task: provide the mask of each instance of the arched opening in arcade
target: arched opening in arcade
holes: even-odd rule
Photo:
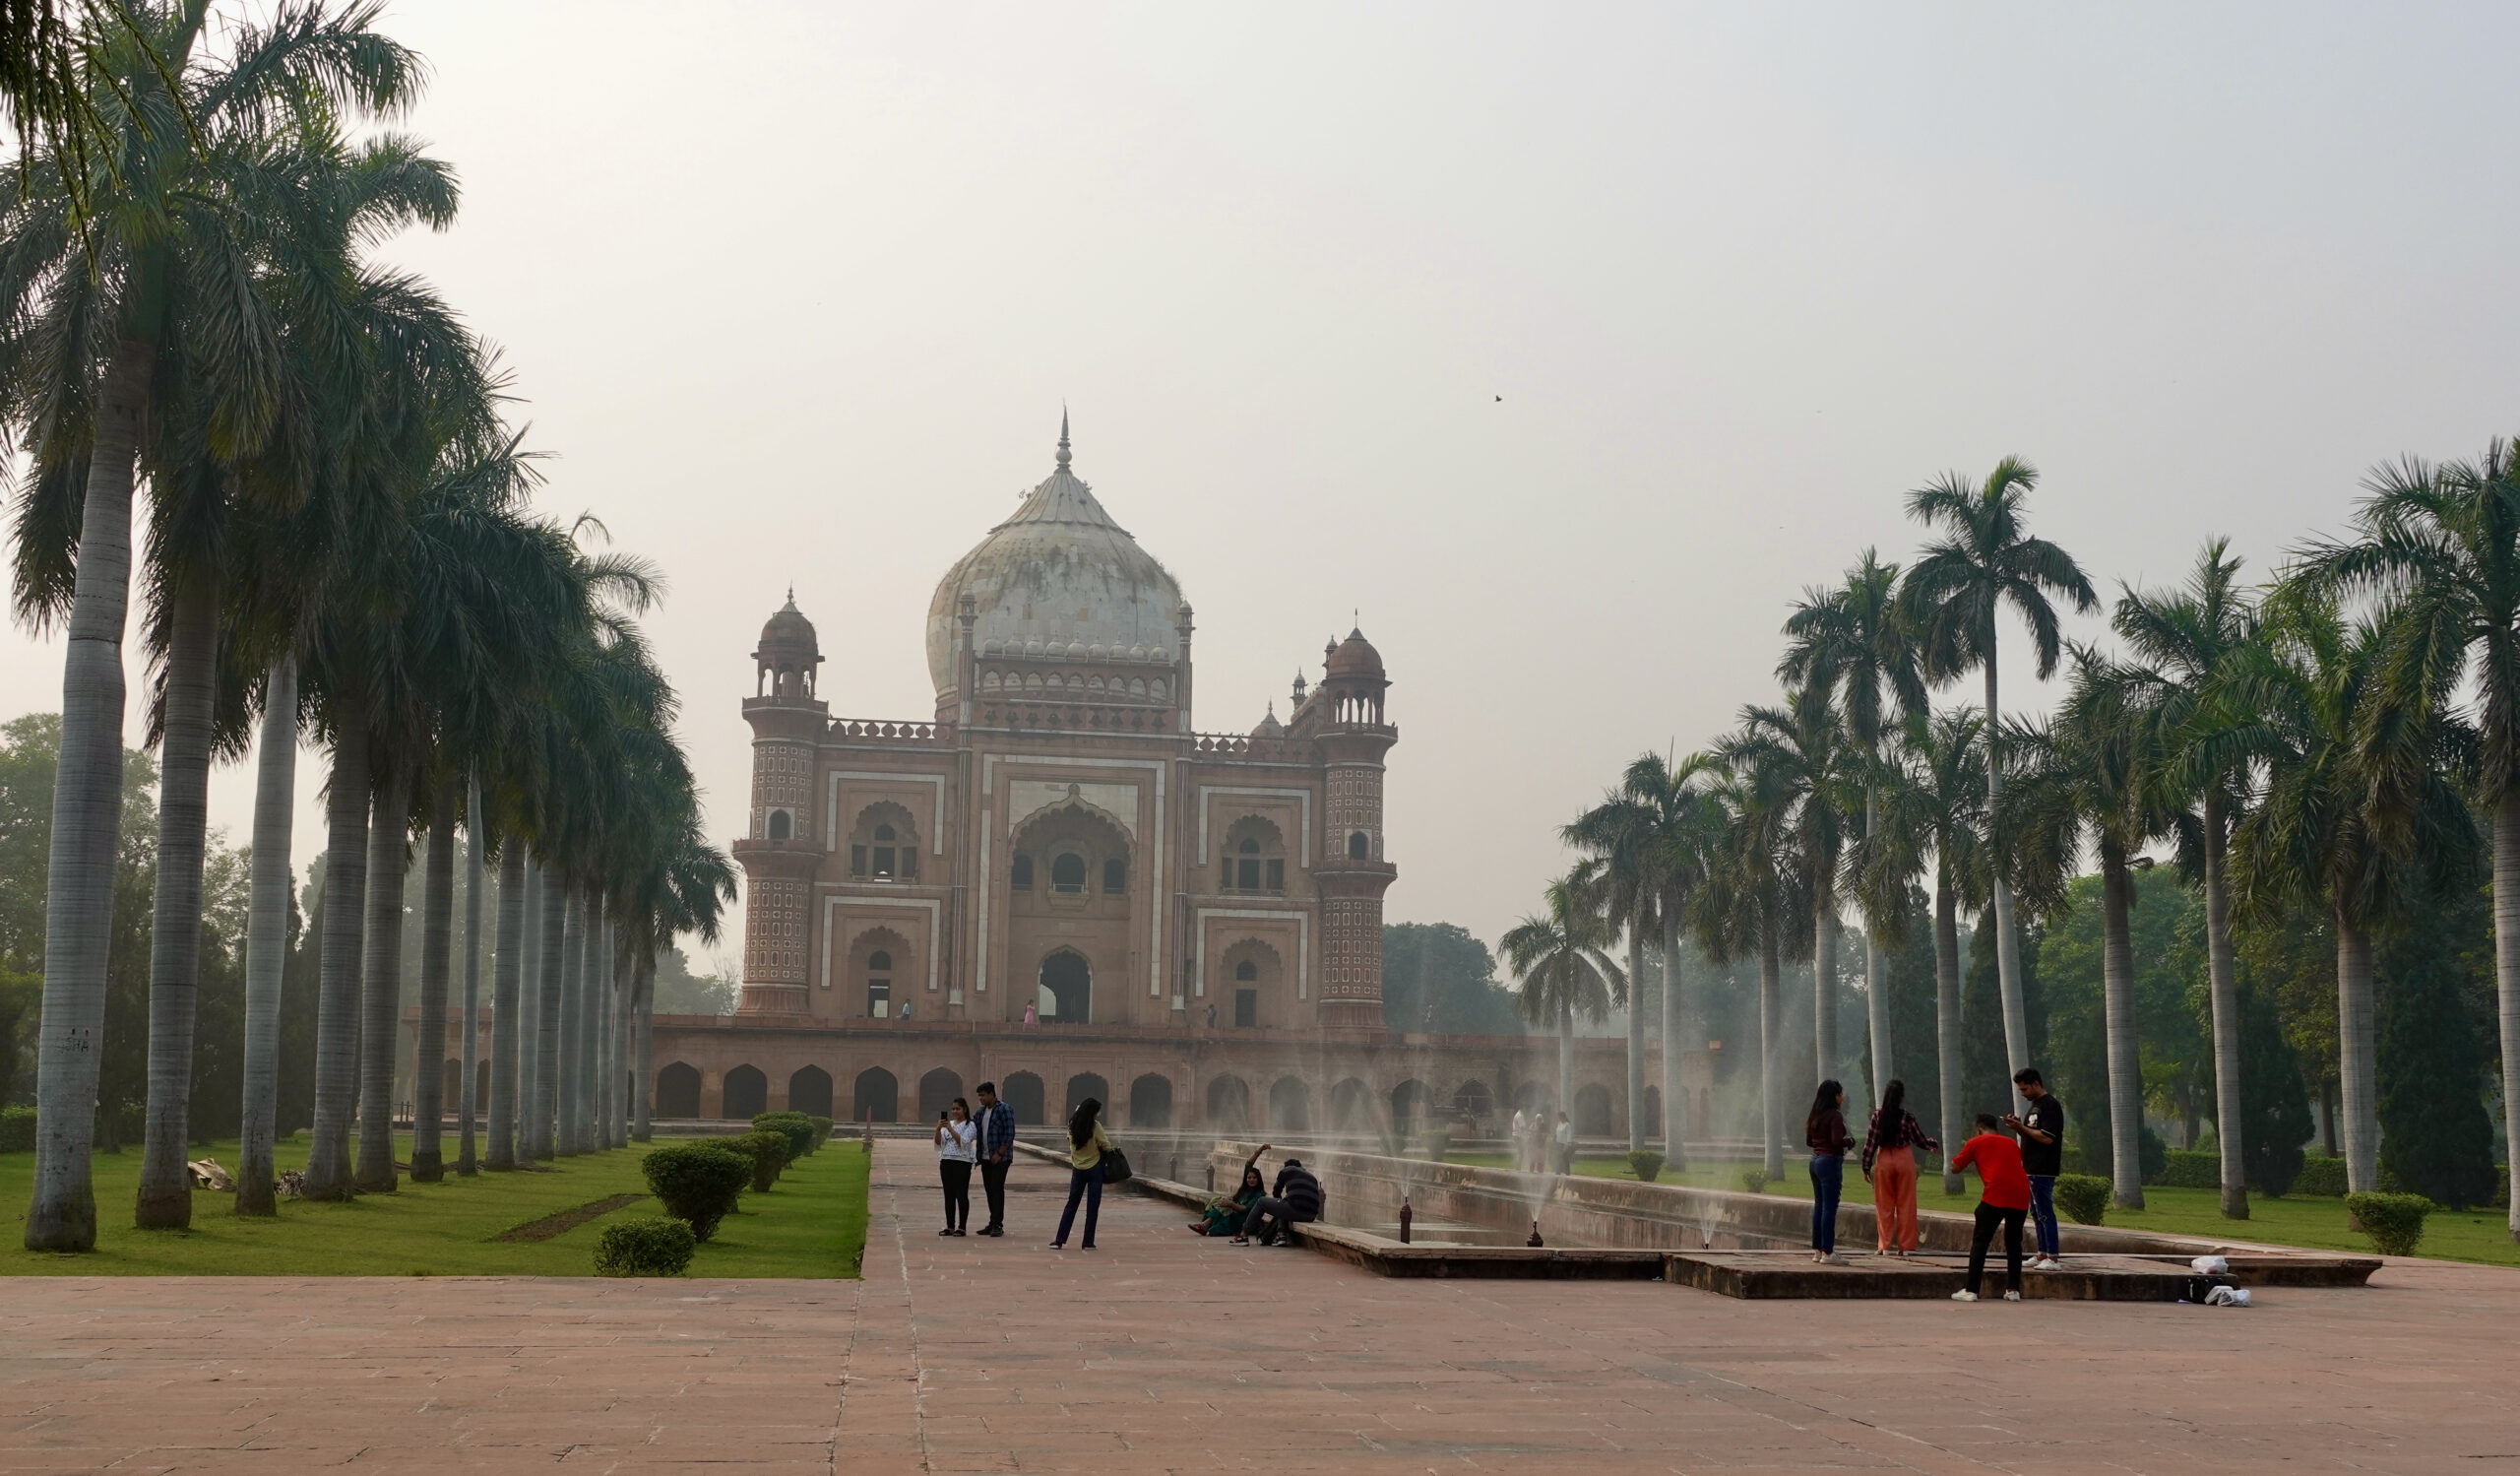
[[[833,1117],[833,1080],[829,1073],[820,1067],[808,1064],[791,1073],[788,1083],[787,1110],[816,1117]]]
[[[1000,1084],[1002,1097],[1020,1125],[1040,1125],[1045,1123],[1044,1111],[1045,1091],[1041,1078],[1032,1071],[1017,1071],[1006,1076]]]
[[[870,1067],[857,1074],[854,1083],[850,1121],[861,1122],[891,1123],[898,1120],[898,1082],[892,1072],[880,1067]]]
[[[1330,1096],[1329,1125],[1332,1131],[1351,1133],[1369,1131],[1380,1125],[1375,1122],[1374,1093],[1359,1079],[1351,1077],[1341,1080],[1333,1089]]]
[[[1161,1074],[1150,1073],[1139,1076],[1132,1083],[1129,1099],[1127,1126],[1143,1128],[1168,1128],[1171,1124],[1172,1084],[1168,1078]]]
[[[1206,1125],[1211,1129],[1224,1132],[1241,1131],[1249,1126],[1249,1088],[1239,1076],[1224,1075],[1212,1079],[1206,1087]]]
[[[1110,1103],[1110,1093],[1107,1081],[1102,1075],[1088,1072],[1071,1076],[1066,1085],[1066,1099],[1061,1121],[1073,1116],[1079,1105],[1089,1098],[1101,1101],[1107,1110]],[[1106,1110],[1103,1120],[1108,1123],[1108,1114]]]
[[[721,1117],[725,1120],[746,1121],[767,1111],[768,1080],[764,1072],[748,1063],[729,1070],[724,1079]]]
[[[1476,1124],[1483,1124],[1495,1112],[1495,1101],[1491,1089],[1481,1080],[1471,1079],[1458,1086],[1453,1096],[1453,1109],[1457,1117]]]
[[[944,1114],[952,1101],[965,1095],[961,1076],[950,1068],[938,1067],[925,1072],[920,1078],[918,1093],[918,1122],[931,1123]]]
[[[1302,1079],[1294,1076],[1285,1076],[1277,1080],[1271,1088],[1269,1102],[1269,1125],[1274,1131],[1310,1131],[1309,1092]]]
[[[663,1066],[658,1073],[652,1109],[655,1118],[696,1119],[700,1116],[701,1072],[686,1062],[676,1061]]]
[[[1608,1136],[1614,1131],[1611,1096],[1606,1087],[1596,1084],[1580,1088],[1576,1094],[1571,1115],[1577,1133],[1582,1136]]]
[[[1045,957],[1040,966],[1039,980],[1039,1012],[1041,1020],[1063,1023],[1087,1023],[1092,1018],[1092,973],[1090,964],[1082,953],[1062,947]]]
[[[1431,1124],[1434,1113],[1434,1097],[1431,1089],[1423,1081],[1409,1079],[1394,1087],[1389,1095],[1392,1127],[1395,1132],[1407,1133],[1422,1130]]]

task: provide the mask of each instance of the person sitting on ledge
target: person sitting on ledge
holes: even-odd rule
[[[1236,1231],[1247,1218],[1253,1206],[1266,1192],[1265,1182],[1256,1166],[1259,1158],[1270,1150],[1270,1144],[1263,1144],[1247,1159],[1240,1172],[1238,1187],[1230,1195],[1212,1197],[1203,1208],[1203,1219],[1190,1223],[1188,1228],[1195,1234],[1210,1236],[1228,1235]]]
[[[1290,1225],[1317,1221],[1325,1205],[1325,1195],[1320,1182],[1298,1159],[1290,1157],[1282,1168],[1269,1194],[1259,1197],[1246,1217],[1240,1234],[1232,1237],[1231,1244],[1242,1245],[1256,1241],[1264,1246],[1283,1236],[1290,1246],[1294,1241],[1285,1233]]]

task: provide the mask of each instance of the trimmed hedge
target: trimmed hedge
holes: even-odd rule
[[[2053,1186],[2053,1201],[2056,1208],[2067,1218],[2078,1224],[2097,1226],[2103,1224],[2113,1187],[2109,1179],[2087,1175],[2065,1175],[2056,1179]]]
[[[690,1226],[678,1218],[648,1217],[610,1225],[600,1233],[595,1254],[594,1267],[598,1275],[609,1277],[658,1277],[682,1275],[693,1260],[697,1242]]]
[[[2383,1255],[2411,1255],[2422,1239],[2425,1220],[2433,1206],[2430,1200],[2419,1194],[2368,1192],[2346,1195],[2345,1202],[2350,1228],[2366,1235]]]
[[[668,1215],[688,1224],[696,1241],[708,1241],[723,1218],[732,1211],[755,1167],[752,1159],[718,1140],[676,1142],[650,1151],[641,1162],[648,1187]]]
[[[2290,1193],[2335,1197],[2341,1197],[2349,1191],[2346,1161],[2340,1157],[2318,1156],[2305,1156],[2301,1169],[2290,1188]]]
[[[1632,1172],[1639,1181],[1650,1183],[1657,1181],[1666,1161],[1665,1155],[1661,1152],[1640,1149],[1632,1151],[1626,1156]]]
[[[759,1115],[751,1120],[754,1129],[783,1133],[788,1140],[787,1161],[791,1162],[814,1151],[818,1143],[812,1119],[801,1113],[778,1112]]]
[[[750,1165],[750,1187],[756,1191],[768,1191],[791,1159],[789,1135],[782,1131],[758,1129],[727,1140],[732,1150],[747,1157]]]
[[[2182,1150],[2171,1150],[2166,1156],[2166,1162],[2161,1172],[2146,1181],[2148,1185],[2169,1187],[2219,1189],[2221,1186],[2221,1158],[2219,1152]]]
[[[1762,1168],[1752,1168],[1742,1172],[1740,1179],[1742,1188],[1747,1192],[1755,1194],[1764,1192],[1770,1181]]]
[[[37,1114],[34,1109],[20,1107],[0,1108],[0,1152],[32,1152],[35,1146]]]
[[[811,1116],[808,1120],[816,1129],[814,1148],[816,1152],[821,1145],[832,1137],[836,1122],[830,1117]]]

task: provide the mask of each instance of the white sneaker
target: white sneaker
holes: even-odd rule
[[[2020,1303],[2023,1299],[2021,1292],[2008,1290],[2003,1295],[2003,1301]]]
[[[1980,1300],[1979,1294],[1965,1289],[1953,1293],[1951,1299],[1956,1302],[1973,1303]]]
[[[1844,1254],[1833,1252],[1822,1257],[1821,1263],[1831,1265],[1842,1266],[1850,1264],[1849,1260]]]
[[[2034,1260],[2031,1264],[2030,1269],[2040,1271],[2055,1271],[2061,1269],[2061,1260],[2055,1257],[2043,1256]]]

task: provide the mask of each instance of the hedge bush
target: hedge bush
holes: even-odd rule
[[[754,1169],[753,1159],[719,1140],[678,1142],[651,1150],[641,1162],[647,1184],[667,1214],[688,1224],[696,1241],[708,1241],[723,1218],[731,1213]]]
[[[1643,1182],[1652,1183],[1657,1181],[1665,1163],[1665,1155],[1661,1152],[1640,1149],[1632,1151],[1627,1155],[1629,1165],[1636,1178]]]
[[[2433,1206],[2431,1201],[2419,1194],[2366,1192],[2350,1194],[2344,1198],[2350,1227],[2367,1236],[2379,1251],[2386,1255],[2411,1255],[2422,1237],[2426,1218]]]
[[[2058,1211],[2076,1224],[2102,1225],[2113,1187],[2111,1180],[2091,1175],[2066,1175],[2056,1178],[2053,1187],[2053,1202]]]
[[[2305,1158],[2300,1171],[2290,1187],[2290,1193],[2337,1197],[2345,1195],[2349,1189],[2346,1161],[2340,1157],[2310,1156]]]
[[[829,1117],[813,1116],[807,1119],[816,1129],[814,1144],[815,1151],[833,1136],[835,1120]]]
[[[693,1260],[697,1242],[691,1227],[678,1218],[647,1217],[609,1225],[599,1234],[594,1264],[596,1274],[608,1277],[655,1277],[682,1275]]]
[[[37,1114],[33,1109],[21,1107],[0,1108],[0,1152],[32,1152],[35,1147]]]
[[[783,1131],[757,1129],[728,1139],[729,1147],[750,1159],[750,1187],[756,1191],[768,1191],[790,1160],[790,1138]]]
[[[791,1112],[760,1114],[751,1120],[755,1129],[780,1132],[788,1139],[788,1161],[791,1162],[814,1151],[817,1141],[812,1120],[804,1114]]]
[[[2219,1152],[2173,1150],[2167,1153],[2165,1165],[2159,1174],[2147,1179],[2147,1185],[2169,1187],[2219,1189],[2221,1183],[2221,1161]]]
[[[1743,1171],[1740,1177],[1742,1188],[1747,1192],[1755,1194],[1764,1192],[1769,1181],[1763,1169],[1754,1168]]]

